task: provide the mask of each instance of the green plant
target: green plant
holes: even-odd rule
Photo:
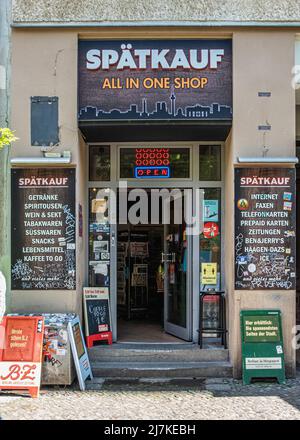
[[[10,144],[18,139],[14,134],[15,133],[8,128],[0,128],[0,150],[6,146],[9,146]]]

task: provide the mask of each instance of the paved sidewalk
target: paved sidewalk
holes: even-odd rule
[[[122,419],[133,420],[142,419],[146,420],[173,419],[200,419],[204,420],[219,419],[231,419],[235,420],[244,419],[295,419],[300,420],[300,373],[296,379],[288,380],[286,385],[268,384],[260,383],[244,386],[238,381],[230,379],[184,380],[161,380],[101,381],[95,386],[99,389],[80,392],[77,385],[66,388],[51,388],[43,389],[39,399],[32,399],[26,396],[19,396],[9,393],[0,393],[0,416],[4,419],[16,420],[59,419],[100,419],[115,420]]]

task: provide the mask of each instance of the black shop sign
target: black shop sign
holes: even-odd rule
[[[235,173],[235,289],[256,290],[272,289],[283,290],[295,289],[295,170],[286,168],[236,168]]]
[[[232,41],[227,39],[191,40],[80,40],[78,46],[78,120],[108,120],[112,121],[125,120],[145,121],[170,120],[232,120]]]
[[[19,290],[45,290],[49,289],[56,290],[75,289],[76,285],[76,228],[75,205],[75,169],[52,169],[12,169],[12,266],[11,271],[12,289]]]

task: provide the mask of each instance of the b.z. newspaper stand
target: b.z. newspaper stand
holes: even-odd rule
[[[252,379],[259,378],[276,378],[279,383],[285,383],[285,372],[282,331],[281,318],[281,310],[244,310],[240,312],[241,327],[242,351],[243,383],[250,384]]]

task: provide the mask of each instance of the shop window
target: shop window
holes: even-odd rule
[[[207,288],[216,288],[217,290],[221,288],[221,206],[221,188],[206,188],[201,190],[203,191],[202,207],[203,227],[200,237],[200,268],[201,290],[205,290]]]
[[[111,160],[110,159],[110,146],[89,146],[89,181],[109,181],[110,179]]]
[[[108,210],[110,190],[106,188],[91,188],[89,191],[89,286],[94,287],[110,287],[110,227]]]
[[[190,177],[190,149],[188,148],[148,147],[141,148],[120,148],[120,178],[159,178],[185,179]]]
[[[199,145],[199,180],[206,181],[221,181],[221,149],[219,145]]]

